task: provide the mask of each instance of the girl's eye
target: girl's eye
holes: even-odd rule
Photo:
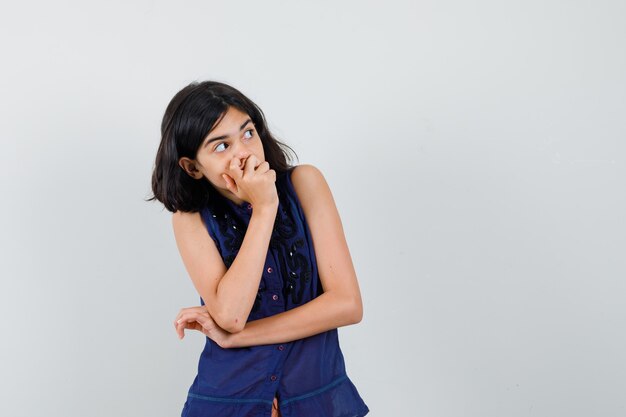
[[[254,135],[254,129],[249,129],[244,132],[245,139],[251,139]],[[229,145],[225,142],[220,142],[214,149],[214,151],[218,152],[222,152],[224,149],[225,148],[220,149],[220,146],[225,145]],[[245,136],[245,135],[249,133],[249,136]]]

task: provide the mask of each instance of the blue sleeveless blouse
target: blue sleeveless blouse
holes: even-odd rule
[[[346,373],[344,358],[339,345],[337,328],[322,333],[290,342],[237,348],[222,348],[208,337],[198,363],[198,372],[188,392],[181,416],[186,417],[224,416],[229,417],[270,417],[274,397],[278,397],[278,407],[283,417],[362,417],[369,413],[369,409]],[[257,295],[247,321],[251,321],[274,315],[301,306],[324,292],[318,274],[312,238],[299,200],[291,182],[292,166],[287,172],[277,173],[276,184],[279,203],[265,264]],[[252,206],[246,202],[239,205],[215,192],[215,197],[200,213],[210,236],[214,240],[227,269],[232,264],[243,240],[252,212]]]

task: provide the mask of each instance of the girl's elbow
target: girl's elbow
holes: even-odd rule
[[[225,330],[230,333],[233,334],[239,333],[239,332],[243,331],[245,325],[246,324],[242,325],[236,324],[238,325],[233,325],[226,329]]]
[[[242,320],[235,319],[232,319],[228,320],[223,320],[220,322],[216,322],[217,325],[222,329],[229,333],[238,333],[242,331],[245,326],[245,322],[244,324],[240,324],[238,323]]]
[[[245,321],[238,317],[223,312],[219,312],[214,318],[215,324],[222,329],[230,333],[237,333],[243,330],[245,326]]]
[[[353,324],[356,324],[362,321],[363,315],[363,309],[361,305],[356,309],[353,320],[354,318]]]
[[[350,303],[349,308],[349,312],[348,316],[350,317],[349,322],[350,320],[350,324],[355,324],[360,323],[363,317],[363,308],[361,300],[360,299],[358,300],[352,300]]]

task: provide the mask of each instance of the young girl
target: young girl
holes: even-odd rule
[[[359,323],[362,317],[362,304],[359,287],[339,216],[330,190],[321,172],[312,165],[288,165],[287,145],[276,140],[268,129],[263,112],[237,89],[219,82],[207,81],[188,85],[175,95],[166,109],[161,127],[162,136],[152,178],[153,200],[158,199],[171,213],[176,242],[186,269],[200,297],[200,305],[181,309],[173,323],[180,339],[187,328],[206,334],[206,344],[200,356],[197,375],[189,389],[181,417],[216,416],[363,417],[370,411],[346,373],[343,355],[339,345],[337,327]]]

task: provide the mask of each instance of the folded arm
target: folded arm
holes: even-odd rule
[[[303,338],[336,328],[360,322],[363,314],[362,302],[358,282],[345,237],[340,217],[330,190],[321,172],[311,165],[301,165],[293,169],[291,180],[300,201],[312,238],[318,271],[323,293],[305,304],[279,314],[245,323],[241,320],[225,319],[225,315],[213,314],[224,310],[225,306],[233,306],[234,300],[216,293],[217,283],[226,269],[208,235],[200,230],[200,225],[196,226],[194,233],[195,239],[178,239],[182,244],[183,258],[194,260],[188,262],[191,276],[205,302],[206,313],[202,314],[194,308],[181,310],[176,322],[177,330],[182,338],[183,327],[199,330],[192,322],[197,319],[201,321],[207,335],[223,347],[239,347],[287,342]],[[228,271],[233,276],[244,276],[243,271],[253,265],[260,270],[263,266],[260,258],[254,262],[242,255],[247,252],[266,253],[268,244],[263,240],[262,245],[257,242],[241,248],[235,261]],[[230,281],[231,288],[239,288],[239,293],[246,293],[245,307],[239,314],[248,313],[256,287],[252,288],[250,282],[246,282],[246,292],[242,288],[243,281],[234,279]],[[198,270],[211,270],[211,265],[222,265],[213,273],[213,279],[204,280]],[[257,241],[258,233],[253,233],[245,238]],[[199,251],[189,257],[189,251]],[[208,282],[212,291],[205,289]],[[206,252],[201,247],[212,249]],[[253,281],[257,287],[259,281]]]
[[[261,278],[276,214],[277,206],[256,208],[252,215],[238,254],[228,270],[224,263],[214,242],[210,237],[199,213],[175,212],[172,219],[176,241],[185,266],[197,291],[205,302],[207,310],[215,322],[223,329],[229,332],[237,332],[242,330],[253,305]]]
[[[239,347],[287,342],[317,334],[332,329],[360,322],[363,314],[362,301],[356,274],[352,262],[339,214],[330,190],[321,172],[312,165],[300,165],[293,170],[291,178],[311,232],[320,280],[324,291],[320,296],[296,308],[265,318],[247,322],[242,330],[229,335],[227,345],[231,347]]]
[[[284,343],[314,335],[332,329],[360,322],[362,315],[362,310],[360,300],[331,292],[326,292],[301,306],[269,317],[248,322],[242,331],[230,334],[226,343],[226,347],[242,347],[278,343]]]

